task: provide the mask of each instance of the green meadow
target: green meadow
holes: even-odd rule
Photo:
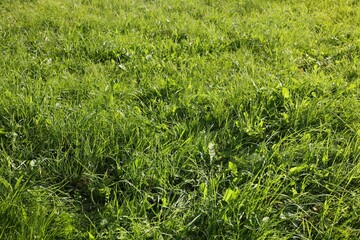
[[[61,0],[0,0],[0,239],[277,239],[360,239],[360,0]]]

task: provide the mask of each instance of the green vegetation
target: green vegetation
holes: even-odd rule
[[[0,239],[360,239],[360,1],[352,0],[120,0],[0,0]]]

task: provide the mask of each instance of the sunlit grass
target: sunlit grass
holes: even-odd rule
[[[0,239],[356,239],[360,237],[359,215],[360,93],[359,89],[360,41],[359,1],[264,1],[245,1],[85,0],[2,0],[0,7],[0,165]]]

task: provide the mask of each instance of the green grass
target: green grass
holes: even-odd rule
[[[1,0],[0,8],[0,239],[360,239],[360,0],[228,0],[224,1],[206,0]]]

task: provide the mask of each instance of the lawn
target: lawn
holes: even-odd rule
[[[61,0],[0,0],[0,239],[276,239],[360,239],[360,0]]]

